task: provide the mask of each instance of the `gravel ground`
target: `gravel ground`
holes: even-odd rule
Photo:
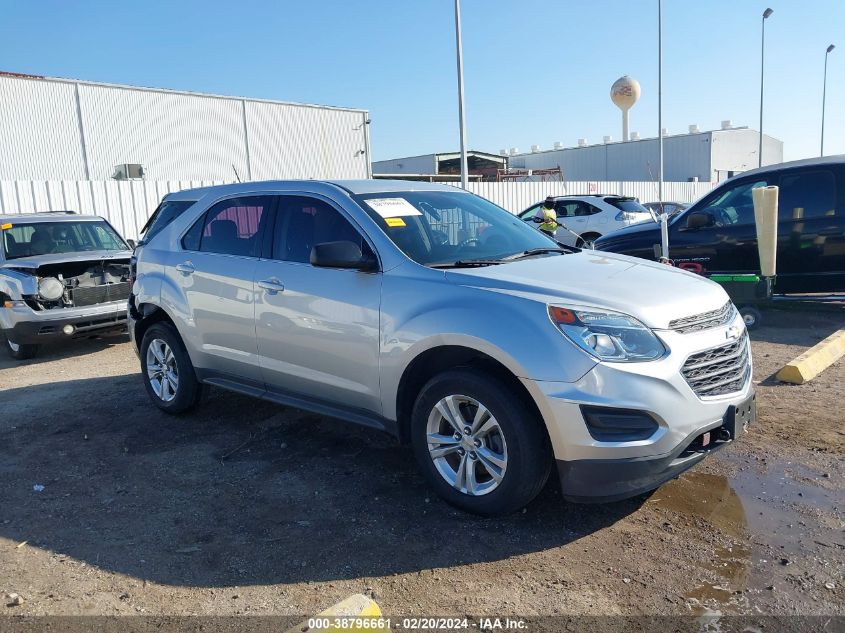
[[[160,615],[309,614],[358,591],[375,597],[385,613],[397,615],[707,614],[845,614],[845,522],[843,484],[845,362],[837,364],[803,387],[778,384],[772,375],[785,362],[845,324],[844,312],[788,312],[768,313],[768,325],[752,334],[760,419],[742,439],[647,497],[601,506],[579,506],[563,502],[553,482],[525,511],[503,519],[481,519],[458,512],[436,498],[416,471],[410,451],[381,433],[212,389],[196,412],[178,420],[161,414],[147,400],[132,350],[125,336],[74,342],[48,349],[31,362],[0,361],[0,483],[0,594],[19,594],[23,604],[0,607],[8,615]]]

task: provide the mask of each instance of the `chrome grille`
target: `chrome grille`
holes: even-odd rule
[[[71,290],[71,299],[75,307],[86,306],[128,299],[131,290],[129,282],[122,282],[118,283],[84,287],[77,287]]]
[[[723,395],[739,391],[743,388],[749,376],[751,370],[748,335],[745,331],[738,340],[694,354],[688,357],[681,371],[685,379],[696,394],[700,397]]]
[[[729,300],[724,306],[719,309],[687,317],[672,320],[669,324],[669,328],[680,333],[689,333],[721,326],[726,324],[734,318],[735,314],[735,308]]]

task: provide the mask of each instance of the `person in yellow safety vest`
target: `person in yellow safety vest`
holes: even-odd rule
[[[550,196],[546,198],[546,199],[542,207],[537,213],[535,217],[535,221],[540,222],[539,230],[553,237],[558,226],[557,218],[554,206],[554,199]]]

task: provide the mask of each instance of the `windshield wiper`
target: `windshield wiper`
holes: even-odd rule
[[[537,248],[531,249],[505,257],[502,261],[512,261],[524,258],[545,254],[551,254],[555,253],[560,254],[569,254],[575,251],[571,249],[558,247],[545,247],[543,248]]]
[[[483,259],[479,260],[459,260],[450,263],[430,264],[429,267],[437,269],[454,268],[461,268],[480,267],[505,263],[505,260],[493,259]]]

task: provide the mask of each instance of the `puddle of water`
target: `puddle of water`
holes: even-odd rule
[[[728,611],[740,607],[744,599],[741,592],[750,587],[760,588],[772,584],[771,569],[772,561],[758,560],[763,564],[757,572],[752,555],[752,538],[763,541],[787,561],[800,559],[813,545],[813,531],[819,528],[818,516],[837,523],[839,539],[843,539],[842,529],[845,525],[841,509],[843,502],[841,491],[827,489],[821,474],[801,464],[781,461],[743,463],[736,460],[737,471],[732,477],[692,471],[660,488],[648,502],[688,517],[700,517],[737,541],[730,547],[716,547],[709,562],[703,564],[703,568],[715,573],[722,580],[698,586],[684,596],[694,604],[693,612],[700,615],[710,611],[710,606]],[[737,459],[726,453],[721,459],[731,462]]]

